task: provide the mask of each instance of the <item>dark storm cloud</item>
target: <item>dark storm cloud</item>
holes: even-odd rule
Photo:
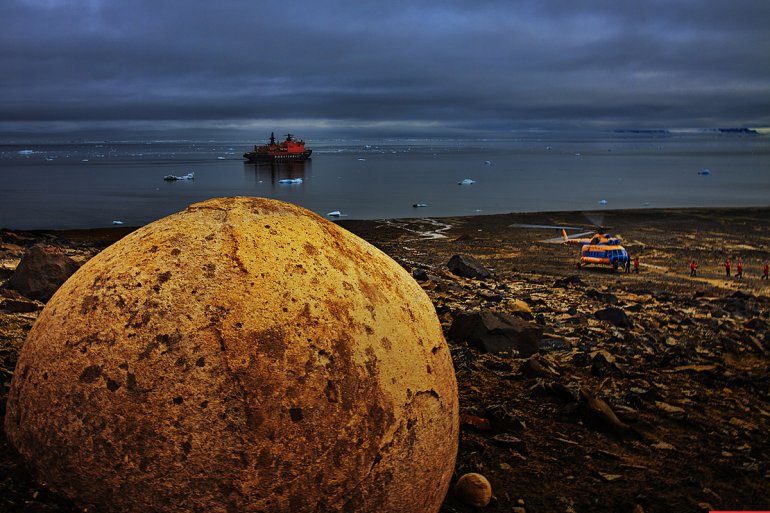
[[[770,126],[770,1],[631,1],[394,1],[373,3],[342,1],[255,2],[243,0],[168,2],[137,0],[5,0],[0,8],[0,73],[0,129],[68,122],[80,124],[141,121],[161,125],[247,125],[258,120],[295,119],[331,126],[385,122],[426,124],[431,126],[517,128],[566,125],[644,127],[687,126]]]

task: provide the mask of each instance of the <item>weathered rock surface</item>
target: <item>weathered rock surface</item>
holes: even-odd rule
[[[78,269],[79,265],[73,260],[54,248],[35,245],[26,251],[16,269],[9,279],[7,287],[16,290],[28,298],[43,301],[47,301],[66,280]]]
[[[614,307],[599,309],[594,314],[597,319],[607,322],[615,326],[624,328],[631,327],[631,322],[626,313],[622,309]]]
[[[9,440],[37,468],[41,480],[82,507],[101,512],[284,512],[329,511],[437,512],[444,498],[454,468],[458,431],[457,389],[450,355],[430,300],[402,268],[366,242],[303,209],[271,200],[230,198],[206,201],[135,231],[88,262],[63,286],[42,312],[21,352],[9,394],[5,428]]]
[[[450,271],[456,275],[467,278],[484,279],[489,278],[492,274],[490,270],[488,269],[475,258],[471,256],[462,254],[456,254],[451,257],[447,265]]]
[[[515,316],[491,310],[483,310],[479,312],[466,312],[460,313],[455,316],[448,334],[450,340],[458,342],[465,341],[484,352],[496,354],[505,353],[528,357],[537,352],[539,342],[542,336],[542,328],[537,325]]]

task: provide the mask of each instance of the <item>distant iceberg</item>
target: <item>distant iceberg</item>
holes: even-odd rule
[[[303,183],[303,179],[301,178],[296,178],[294,179],[284,179],[278,180],[278,183],[283,184],[299,184]]]
[[[428,205],[424,203],[416,203],[412,205],[414,209],[415,208],[423,208],[428,207]]]
[[[598,201],[598,204],[602,205],[606,205],[608,203],[606,199],[602,199]]]
[[[699,171],[698,170],[698,175],[707,176],[711,174],[711,173],[710,169],[706,168],[703,169]]]
[[[458,181],[458,185],[470,185],[476,183],[475,180],[474,180],[467,178],[459,182]]]
[[[24,149],[26,150],[20,150],[16,153],[19,155],[30,155],[34,154],[34,150]]]
[[[346,217],[346,215],[341,213],[339,210],[335,210],[335,211],[328,212],[326,215],[330,217]]]
[[[167,181],[177,181],[182,180],[180,181],[194,180],[194,177],[195,173],[193,172],[188,173],[188,174],[180,176],[172,175],[168,175],[164,176],[164,180]]]

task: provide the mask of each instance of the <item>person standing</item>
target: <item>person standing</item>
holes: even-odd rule
[[[695,277],[697,274],[697,269],[698,267],[696,262],[693,259],[690,265],[690,275],[691,277]]]
[[[635,256],[633,266],[634,264],[634,271],[637,275],[639,272],[639,260],[638,256]]]
[[[728,257],[725,261],[724,265],[725,267],[726,276],[729,277],[731,276],[731,263],[729,258]]]
[[[763,270],[763,275],[761,276],[761,280],[762,279],[768,280],[768,274],[770,271],[770,265],[766,262],[764,265]]]
[[[624,269],[625,273],[630,273],[630,257],[626,259],[624,263]]]
[[[736,268],[736,278],[742,278],[743,269],[743,265],[741,260],[740,259],[737,261]]]

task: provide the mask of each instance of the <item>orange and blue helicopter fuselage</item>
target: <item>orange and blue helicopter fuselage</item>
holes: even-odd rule
[[[581,245],[581,250],[580,265],[595,265],[612,267],[614,269],[625,266],[629,259],[628,253],[620,243],[619,239],[608,234],[596,234],[590,239],[568,239],[566,232],[563,230],[565,242]]]

